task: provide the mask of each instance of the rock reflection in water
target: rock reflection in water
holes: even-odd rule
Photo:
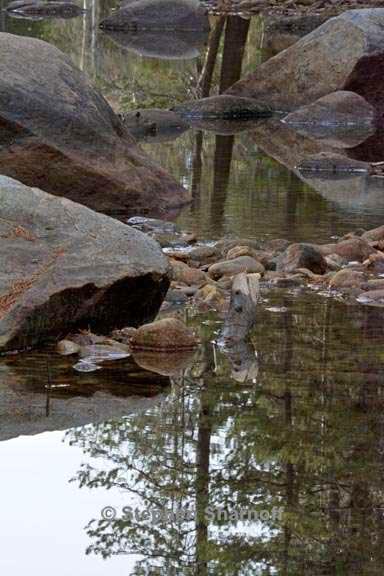
[[[78,374],[73,369],[73,359],[60,357],[48,350],[43,352],[29,353],[0,359],[0,396],[1,400],[0,419],[0,442],[23,435],[39,434],[51,430],[62,430],[91,423],[95,423],[150,409],[164,399],[170,379],[149,372],[141,368],[130,359],[117,361],[103,364],[103,371]]]
[[[168,60],[191,59],[195,58],[199,56],[207,41],[208,37],[208,31],[172,30],[161,31],[157,30],[142,30],[138,32],[134,30],[126,31],[128,32],[120,31],[105,30],[104,33],[117,45],[127,51],[149,58],[164,59]]]
[[[139,511],[161,511],[180,515],[152,523],[151,516],[117,518],[108,522],[95,520],[88,525],[89,552],[107,558],[122,551],[141,554],[134,573],[188,574],[199,565],[199,574],[223,573],[256,574],[263,565],[265,573],[324,575],[336,573],[333,569],[337,565],[339,573],[380,574],[383,560],[382,419],[382,388],[384,383],[381,358],[384,339],[383,318],[380,312],[357,307],[348,307],[333,300],[310,296],[297,299],[277,292],[268,295],[269,303],[286,311],[275,315],[262,306],[252,340],[257,349],[260,366],[255,380],[239,384],[229,377],[231,369],[224,356],[212,352],[212,331],[205,328],[206,345],[198,369],[188,371],[181,386],[176,384],[162,406],[108,425],[108,436],[99,428],[89,427],[68,432],[68,440],[83,447],[89,457],[104,455],[97,465],[80,469],[77,478],[84,486],[102,489],[117,486],[135,497]],[[259,512],[259,519],[252,522],[236,522],[236,512],[241,509]],[[113,463],[105,456],[113,444]],[[108,451],[103,439],[108,437]],[[224,513],[233,511],[232,519]]]

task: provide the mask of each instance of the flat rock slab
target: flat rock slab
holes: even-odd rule
[[[33,346],[51,336],[64,337],[69,330],[80,327],[88,327],[103,334],[112,328],[139,324],[152,320],[158,311],[169,285],[169,263],[156,242],[142,233],[109,217],[92,211],[67,199],[59,198],[26,186],[6,177],[0,177],[0,232],[2,247],[0,258],[0,351],[18,350]]]

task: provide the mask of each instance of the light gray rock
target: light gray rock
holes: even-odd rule
[[[63,336],[76,327],[89,327],[96,332],[104,333],[111,328],[137,324],[154,319],[169,285],[170,265],[156,242],[142,233],[109,217],[92,211],[67,199],[59,198],[31,188],[5,177],[0,177],[0,233],[2,245],[0,256],[0,351],[17,350],[32,346],[52,336]]]

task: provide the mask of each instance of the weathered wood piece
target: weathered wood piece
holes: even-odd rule
[[[221,335],[221,340],[226,344],[237,342],[245,339],[255,323],[256,319],[256,309],[260,293],[259,283],[260,275],[257,273],[252,274],[240,273],[234,277],[231,294],[230,307],[224,323]]]

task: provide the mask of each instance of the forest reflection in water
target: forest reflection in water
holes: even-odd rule
[[[119,394],[127,376],[119,367],[88,376],[82,388],[73,372],[68,383],[68,368],[52,376],[63,389],[50,390],[50,409],[64,399],[77,403],[78,412],[63,405],[63,425],[66,443],[82,448],[84,463],[73,480],[80,490],[117,488],[142,510],[151,508],[176,511],[188,507],[196,518],[152,525],[148,520],[101,520],[99,508],[88,519],[88,555],[107,558],[126,552],[140,557],[131,574],[191,575],[306,574],[382,574],[384,530],[382,507],[383,457],[383,313],[381,308],[350,306],[309,292],[264,292],[251,342],[238,349],[222,351],[213,344],[221,320],[214,315],[196,316],[189,310],[189,322],[199,330],[203,344],[193,364],[175,376],[160,377],[153,365],[147,401],[128,412]],[[325,241],[360,227],[371,228],[382,223],[384,208],[381,184],[364,176],[313,180],[302,178],[294,168],[298,158],[318,150],[316,142],[274,124],[261,124],[238,134],[228,134],[228,126],[218,126],[215,131],[189,130],[173,142],[141,144],[175,177],[192,190],[193,202],[177,220],[184,229],[194,230],[201,239],[213,239],[228,235]],[[40,37],[62,48],[89,75],[118,113],[140,107],[168,107],[174,103],[223,91],[260,62],[293,39],[266,35],[261,19],[216,18],[208,49],[195,59],[169,61],[146,56],[97,31],[96,23],[110,11],[113,3],[85,1],[86,15],[69,21],[11,21],[1,12],[1,30]],[[16,358],[2,372],[4,389],[13,384],[12,394],[24,394],[26,420],[29,425],[37,403],[46,400],[46,365],[32,355],[21,369]],[[268,512],[260,522],[236,524],[224,518],[207,521],[206,508],[233,510],[238,508]],[[360,158],[369,151],[362,143],[346,153]],[[41,542],[52,527],[40,525]],[[48,430],[43,416],[39,431]],[[28,428],[19,429],[18,434],[34,433]],[[94,415],[88,416],[92,395]],[[370,148],[380,155],[380,145]],[[281,517],[271,512],[282,509]],[[135,381],[135,393],[142,384]]]
[[[182,376],[172,379],[172,389],[162,405],[139,415],[69,431],[66,440],[81,447],[89,457],[98,457],[97,464],[84,465],[76,476],[80,487],[100,489],[119,487],[127,497],[128,504],[140,511],[139,516],[124,517],[121,509],[113,520],[91,519],[87,529],[90,543],[88,552],[106,557],[128,552],[141,555],[133,574],[353,574],[381,574],[383,558],[383,394],[382,350],[384,337],[382,313],[370,308],[348,307],[334,300],[311,294],[289,295],[276,291],[264,297],[248,354],[248,377],[234,379],[240,359],[221,352],[211,343],[215,336],[215,321],[201,325],[199,317],[192,320],[200,329],[204,344],[195,362]],[[237,522],[220,514],[208,520],[206,510],[235,512],[240,509],[260,512],[263,522]],[[179,511],[179,520],[156,522],[141,515],[145,511]],[[180,513],[187,508],[193,514],[193,522]]]

